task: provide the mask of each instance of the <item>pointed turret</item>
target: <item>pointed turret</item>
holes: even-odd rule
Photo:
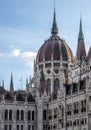
[[[85,48],[84,37],[82,29],[82,21],[80,17],[80,24],[79,29],[78,42],[77,51],[76,55],[78,59],[82,60],[82,59],[86,58],[86,52]]]
[[[56,17],[55,8],[54,9],[54,14],[52,27],[51,32],[52,36],[54,36],[58,34],[58,30],[56,21]]]
[[[10,93],[13,94],[14,93],[14,89],[13,80],[13,74],[11,72],[11,76],[10,87]]]

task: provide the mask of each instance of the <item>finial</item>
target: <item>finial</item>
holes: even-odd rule
[[[56,20],[56,19],[55,6],[55,0],[54,1],[54,14],[52,27],[51,32],[52,36],[53,36],[57,35],[58,31]]]

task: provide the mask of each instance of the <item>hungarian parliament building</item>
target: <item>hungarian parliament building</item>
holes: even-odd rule
[[[91,130],[91,46],[88,52],[86,53],[85,47],[84,36],[82,26],[82,19],[80,18],[78,37],[77,47],[75,56],[73,56],[73,54],[69,46],[64,39],[60,38],[58,34],[58,29],[56,20],[56,16],[55,7],[54,9],[53,20],[50,38],[44,41],[44,43],[40,48],[37,53],[37,55],[34,61],[34,73],[33,78],[26,79],[26,90],[22,90],[16,91],[14,90],[13,79],[13,74],[11,74],[10,88],[9,91],[4,88],[4,82],[0,87],[0,130]]]

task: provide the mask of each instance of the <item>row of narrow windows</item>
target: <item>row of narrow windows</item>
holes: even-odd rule
[[[84,100],[86,99],[82,100],[79,102],[75,102],[73,103],[74,107],[73,114],[78,114],[79,112],[84,113],[82,112],[86,112],[86,100]],[[67,115],[71,115],[72,113],[71,106],[69,105],[67,105]]]
[[[11,125],[5,125],[4,128],[4,130],[13,130],[13,126]],[[23,125],[16,125],[16,130],[25,130]],[[27,128],[27,130],[35,130],[35,129],[34,125],[28,125]]]
[[[75,114],[73,115],[80,113],[85,113],[86,111],[86,100],[85,99],[80,101],[74,102],[71,104],[66,104],[66,115],[69,116]],[[64,115],[64,110],[63,106],[59,106],[59,108],[55,108],[52,110],[51,108],[48,112],[48,118],[50,121],[53,117],[54,119],[57,118],[57,116],[59,116],[63,117]]]
[[[13,120],[13,111],[12,110],[8,110],[6,109],[4,113],[4,120]],[[16,118],[17,122],[19,120],[24,120],[24,111],[23,110],[19,111],[21,110],[17,110],[16,113]],[[29,120],[30,122],[30,120],[34,121],[35,119],[35,111],[28,111],[27,114],[27,120]]]
[[[67,126],[66,124],[67,128],[69,127],[73,127],[82,125],[82,126],[87,124],[87,118],[82,118],[80,119],[76,119],[72,121],[73,120],[68,120],[67,122]],[[50,125],[48,126],[48,130],[57,129],[57,124],[56,123],[52,125]],[[62,119],[61,119],[58,121],[60,126],[62,127],[60,128],[64,128],[65,127],[64,123]]]
[[[80,119],[76,119],[72,122],[71,120],[67,122],[67,125],[68,127],[73,126],[86,125],[87,123],[87,119],[86,118],[82,118],[79,120]]]

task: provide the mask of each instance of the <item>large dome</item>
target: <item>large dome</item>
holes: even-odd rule
[[[49,39],[46,41],[45,42],[40,48],[37,55],[37,63],[39,63],[45,61],[51,61],[52,60],[57,61],[61,60],[59,61],[67,61],[72,62],[73,60],[73,55],[71,50],[64,40],[62,38],[61,40],[59,36],[51,36],[50,39]]]
[[[59,61],[64,61],[69,62],[67,61],[72,62],[73,60],[73,55],[71,50],[64,40],[63,39],[59,39],[61,38],[56,34],[58,34],[58,30],[56,20],[55,8],[54,10],[54,14],[53,23],[51,31],[52,36],[46,41],[44,43],[40,48],[37,55],[36,60],[37,63],[40,63],[44,61],[50,61],[55,60],[53,61],[57,61],[61,60]]]

